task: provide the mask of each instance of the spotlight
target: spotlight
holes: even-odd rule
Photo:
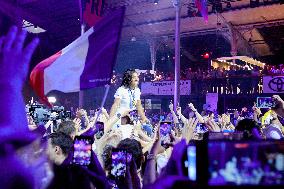
[[[207,51],[206,53],[205,53],[202,55],[200,56],[203,56],[204,59],[209,59],[210,55]]]
[[[159,0],[154,0],[154,4],[157,5]]]
[[[56,98],[51,96],[52,97],[48,97],[48,102],[52,104],[54,104],[56,102]]]
[[[209,57],[209,53],[205,53],[204,56],[204,58],[208,59]]]

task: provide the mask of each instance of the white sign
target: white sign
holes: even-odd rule
[[[141,86],[141,91],[142,95],[174,95],[174,81],[162,81],[160,82],[143,82]],[[184,81],[180,81],[180,95],[190,95],[191,91],[191,81],[189,80],[182,80]]]
[[[284,93],[284,76],[264,76],[263,79],[263,93]]]
[[[152,109],[152,106],[151,99],[145,99],[145,109]]]
[[[208,110],[213,111],[213,112],[217,110],[218,98],[218,93],[207,93],[206,96],[206,103],[208,107]]]

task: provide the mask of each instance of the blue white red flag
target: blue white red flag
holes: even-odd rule
[[[98,23],[69,45],[52,56],[39,63],[32,71],[30,77],[30,82],[37,95],[45,102],[47,102],[46,94],[53,90],[61,91],[66,93],[73,92],[77,92],[81,90],[102,86],[110,83],[117,55],[118,48],[120,40],[122,25],[124,18],[125,8],[122,8],[115,11],[108,16],[103,17]]]

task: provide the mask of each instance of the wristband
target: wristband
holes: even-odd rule
[[[154,160],[155,159],[155,155],[153,154],[148,154],[147,156],[147,160]]]

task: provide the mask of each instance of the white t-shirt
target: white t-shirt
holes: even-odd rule
[[[136,109],[136,105],[138,100],[140,100],[140,97],[141,93],[139,88],[138,87],[132,90],[123,86],[122,86],[118,88],[114,96],[116,98],[122,99],[121,100],[120,105],[117,111],[118,112],[120,112],[121,109]],[[132,103],[133,99],[134,99],[135,104]]]
[[[128,125],[116,125],[116,126],[115,128],[120,131],[121,131],[122,135],[122,139],[121,140],[128,138],[131,138],[133,131],[134,133],[133,129],[134,131],[134,126],[132,125],[126,124]]]

